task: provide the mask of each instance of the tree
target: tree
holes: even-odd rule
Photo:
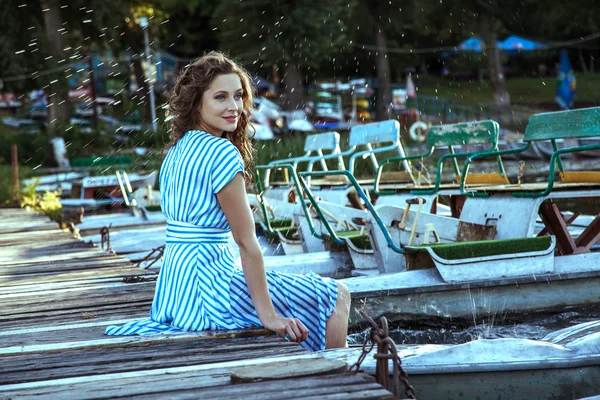
[[[233,0],[223,0],[218,5],[212,20],[213,27],[218,30],[222,49],[242,59],[249,68],[264,68],[276,64],[282,64],[284,68],[283,78],[286,94],[285,106],[289,109],[296,109],[304,107],[304,99],[305,69],[318,67],[319,63],[329,58],[331,54],[337,52],[347,41],[347,28],[346,23],[353,1],[332,0],[328,1],[310,0],[299,2],[292,0],[282,0],[275,2],[268,0],[245,1]]]
[[[40,5],[44,18],[44,25],[50,53],[52,58],[51,67],[60,69],[60,64],[67,60],[67,56],[65,52],[65,40],[62,31],[65,29],[63,25],[63,20],[60,9],[60,4],[58,0],[40,0]],[[48,116],[49,132],[52,132],[56,126],[65,125],[69,123],[71,112],[68,91],[68,84],[62,79],[55,79],[50,82],[48,105]]]
[[[501,62],[500,53],[497,43],[497,37],[495,25],[495,19],[490,10],[480,5],[477,10],[478,14],[479,30],[485,45],[484,53],[487,55],[489,76],[492,86],[495,104],[500,107],[510,107],[510,96],[507,90],[503,67]]]
[[[485,44],[484,55],[487,59],[488,70],[494,95],[496,105],[500,107],[510,106],[510,97],[507,91],[499,50],[496,43],[498,31],[502,26],[499,16],[507,13],[519,0],[507,0],[501,3],[488,0],[463,0],[459,2],[432,0],[425,0],[421,5],[432,21],[444,18],[453,22],[457,28],[463,32],[470,32],[469,36],[477,36],[477,32],[481,36]],[[452,30],[447,24],[433,25],[438,31]]]

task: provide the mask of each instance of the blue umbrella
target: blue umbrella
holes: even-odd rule
[[[529,51],[546,48],[547,46],[541,43],[517,36],[512,35],[505,39],[505,40],[498,43],[499,48],[503,50],[510,51]]]
[[[458,49],[464,51],[470,51],[481,52],[484,47],[484,42],[480,39],[475,37],[471,37],[459,44]]]
[[[576,92],[576,79],[572,69],[571,63],[570,63],[567,50],[563,49],[560,54],[560,61],[559,70],[557,78],[556,101],[561,108],[562,109],[568,109],[573,106],[573,102]]]

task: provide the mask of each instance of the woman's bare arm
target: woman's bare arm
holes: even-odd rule
[[[300,320],[280,317],[275,312],[268,289],[263,257],[255,232],[254,221],[247,198],[242,174],[238,173],[216,196],[229,223],[235,241],[239,247],[244,276],[255,308],[261,322],[267,329],[277,332],[282,336],[287,333],[291,340],[299,342],[305,340],[308,335],[308,330]]]

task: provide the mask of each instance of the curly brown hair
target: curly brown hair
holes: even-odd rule
[[[178,77],[174,88],[171,93],[168,103],[168,121],[170,141],[165,148],[165,152],[176,144],[188,131],[196,129],[199,125],[200,119],[199,107],[204,93],[217,76],[227,74],[236,74],[240,79],[243,91],[242,98],[244,109],[235,130],[231,132],[226,132],[224,136],[232,142],[239,151],[243,159],[246,173],[246,183],[251,180],[251,168],[254,156],[254,151],[247,133],[248,125],[253,129],[249,121],[252,110],[254,87],[249,73],[241,66],[220,52],[211,51],[188,65]]]

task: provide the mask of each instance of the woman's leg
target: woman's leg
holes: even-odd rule
[[[347,347],[347,340],[348,322],[351,300],[349,289],[344,284],[337,282],[338,290],[338,295],[334,312],[332,314],[326,323],[326,349]]]

